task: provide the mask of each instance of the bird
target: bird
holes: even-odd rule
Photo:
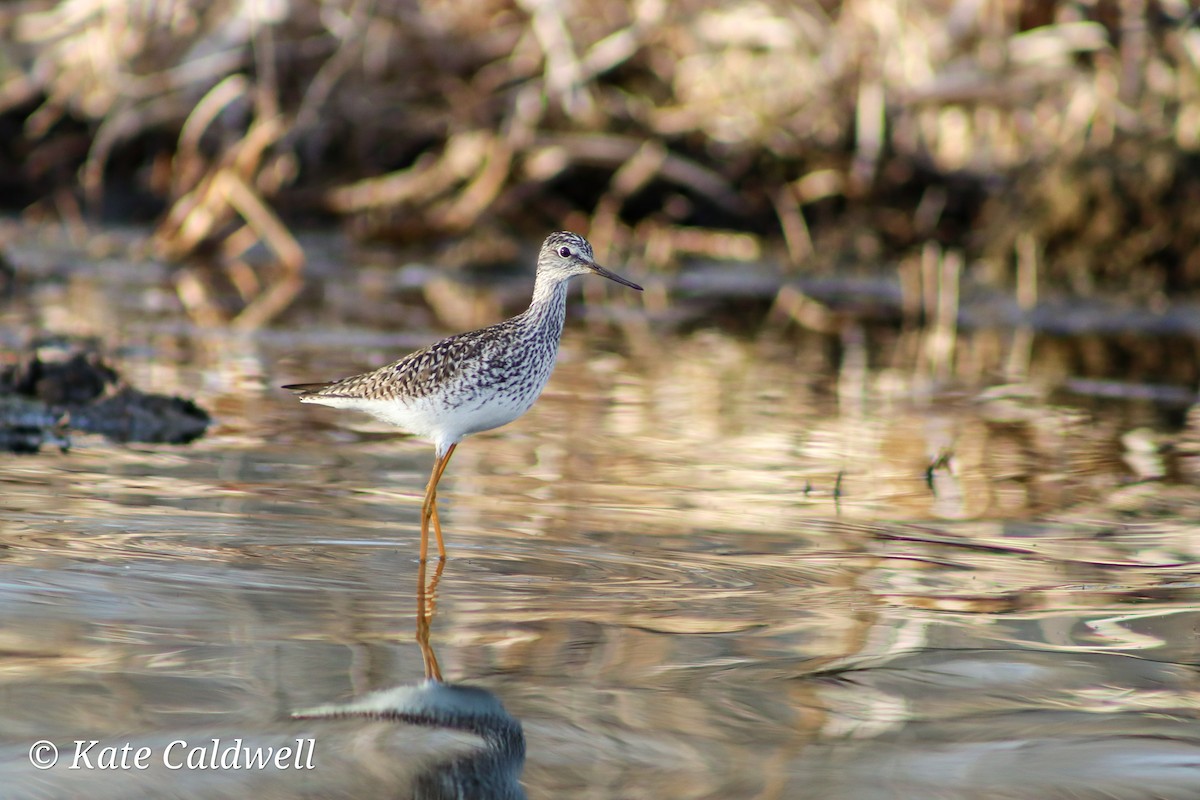
[[[591,244],[581,235],[567,231],[551,232],[540,248],[531,303],[524,312],[492,326],[453,335],[374,370],[328,382],[283,385],[302,402],[358,410],[434,444],[435,459],[422,504],[419,560],[427,560],[429,527],[432,520],[440,559],[447,557],[436,505],[438,484],[458,444],[468,435],[497,428],[516,420],[532,407],[547,383],[554,366],[564,324],[568,283],[575,276],[595,274],[641,292],[643,287],[597,264]]]

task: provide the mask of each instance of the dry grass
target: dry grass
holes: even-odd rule
[[[1195,286],[1200,227],[1175,225],[1179,194],[1200,191],[1200,182],[1177,177],[1200,146],[1200,29],[1187,25],[1184,0],[1033,3],[996,0],[719,2],[494,0],[294,0],[290,2],[69,0],[12,4],[0,12],[4,55],[0,112],[21,116],[26,152],[20,165],[31,185],[75,158],[78,186],[94,205],[114,175],[133,175],[168,205],[157,238],[163,256],[181,260],[215,248],[243,302],[239,324],[257,326],[284,307],[299,288],[304,254],[282,219],[314,210],[349,220],[361,234],[406,239],[462,235],[485,229],[588,228],[608,252],[666,266],[689,254],[737,260],[772,252],[814,268],[917,255],[931,241],[985,261],[968,269],[1005,280],[1026,251],[1044,255],[1050,276],[1062,249],[1066,279],[1078,285],[1107,270],[1123,281],[1137,269],[1145,291]],[[212,306],[194,275],[183,287],[198,313]],[[260,243],[274,256],[270,270],[249,266],[244,254]],[[63,147],[78,121],[86,126],[86,148]],[[1091,259],[1124,245],[1098,274]]]

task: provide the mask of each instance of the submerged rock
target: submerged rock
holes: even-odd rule
[[[37,453],[43,444],[69,449],[68,430],[100,434],[116,442],[186,444],[203,435],[211,421],[209,414],[190,400],[173,396],[145,393],[125,383],[114,369],[104,361],[94,341],[36,346],[16,363],[0,368],[0,449],[16,453]]]

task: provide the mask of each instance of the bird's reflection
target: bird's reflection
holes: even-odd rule
[[[416,629],[415,638],[422,655],[425,679],[441,682],[443,680],[436,654],[429,641],[432,620],[436,609],[436,590],[444,570],[445,560],[438,560],[432,579],[426,584],[426,560],[420,560],[418,568]]]
[[[526,798],[518,779],[524,764],[525,742],[521,725],[488,690],[477,687],[446,683],[429,637],[437,606],[436,594],[446,563],[438,560],[429,578],[426,560],[419,560],[415,639],[422,656],[425,680],[417,686],[401,686],[368,693],[353,700],[300,711],[293,715],[297,719],[361,719],[365,721],[391,721],[454,743],[442,759],[417,774],[412,782],[413,797],[433,799],[475,797],[487,800]]]
[[[519,782],[525,754],[525,742],[520,723],[508,713],[493,694],[479,687],[449,684],[434,680],[428,680],[416,686],[401,686],[369,693],[348,702],[331,704],[297,712],[294,717],[301,720],[361,720],[364,727],[388,721],[406,732],[409,743],[392,753],[392,758],[412,757],[411,747],[426,751],[424,768],[414,772],[399,795],[431,800],[468,797],[484,800],[523,800],[526,796]]]
[[[524,763],[525,743],[522,727],[493,694],[482,688],[445,682],[429,637],[436,606],[436,591],[445,563],[439,561],[429,582],[422,561],[417,592],[416,638],[424,663],[424,680],[414,685],[403,685],[367,693],[353,699],[295,711],[289,719],[260,720],[240,726],[189,728],[145,732],[94,743],[96,752],[126,746],[154,754],[187,752],[180,744],[213,748],[213,759],[237,753],[289,753],[284,767],[261,770],[241,768],[172,768],[163,758],[151,759],[144,769],[111,771],[100,782],[86,770],[71,770],[69,758],[46,770],[32,770],[25,750],[0,748],[0,794],[7,800],[39,800],[62,797],[87,797],[102,800],[173,797],[183,800],[255,796],[256,800],[292,800],[297,797],[414,798],[425,800],[468,797],[483,800],[523,800],[526,796],[519,780]],[[69,754],[72,742],[57,745]]]

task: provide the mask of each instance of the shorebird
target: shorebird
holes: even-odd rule
[[[555,232],[548,236],[540,249],[531,304],[523,313],[492,326],[452,336],[372,371],[324,383],[295,384],[282,387],[296,392],[302,402],[359,410],[433,443],[436,457],[422,503],[420,561],[427,559],[429,523],[433,522],[440,559],[447,558],[436,506],[438,484],[457,445],[467,435],[500,427],[522,416],[539,397],[553,369],[564,323],[568,281],[575,276],[595,274],[640,291],[642,287],[596,264],[590,242],[574,232]]]

